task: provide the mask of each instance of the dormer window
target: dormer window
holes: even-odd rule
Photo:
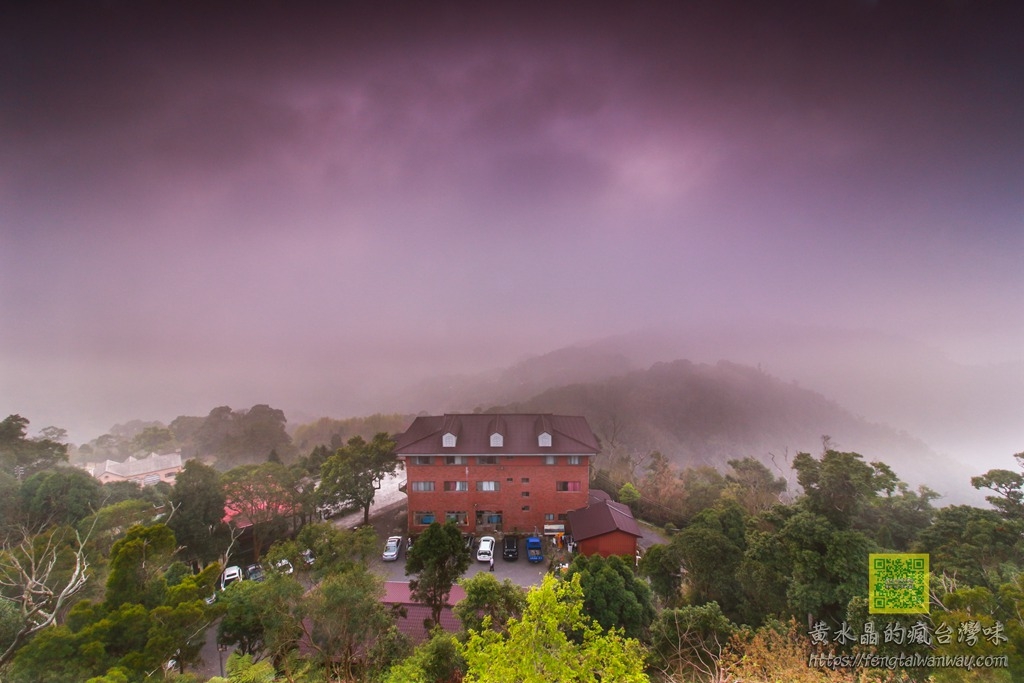
[[[490,447],[503,447],[503,435],[499,433],[492,433],[490,437]]]
[[[456,447],[456,438],[455,434],[449,432],[444,434],[442,438],[442,446],[445,448],[452,448]]]
[[[552,443],[551,434],[545,432],[538,435],[538,446],[540,447],[547,448],[551,447]]]

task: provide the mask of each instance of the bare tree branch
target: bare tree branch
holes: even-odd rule
[[[0,653],[0,668],[8,663],[20,647],[34,634],[54,624],[58,616],[73,596],[84,588],[89,578],[89,563],[84,547],[92,531],[91,527],[84,539],[78,531],[74,531],[75,540],[68,548],[65,544],[69,528],[61,529],[34,536],[25,528],[17,545],[6,543],[0,550],[0,583],[8,597],[3,597],[18,606],[22,627],[4,651]],[[68,576],[55,585],[50,581],[64,552],[71,552],[73,565]],[[40,546],[37,542],[41,535],[46,539]]]

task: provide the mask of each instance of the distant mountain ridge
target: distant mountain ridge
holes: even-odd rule
[[[531,398],[490,408],[500,412],[555,412],[586,415],[603,444],[636,452],[660,451],[679,467],[710,465],[725,471],[727,460],[749,456],[762,460],[795,484],[789,462],[798,451],[817,453],[822,449],[822,436],[830,436],[832,448],[860,452],[867,461],[880,460],[890,465],[902,479],[913,485],[926,484],[948,497],[972,500],[969,478],[972,473],[958,463],[935,453],[923,442],[884,425],[874,424],[854,415],[822,395],[781,380],[753,367],[722,361],[713,365],[677,360],[597,381],[551,388]]]

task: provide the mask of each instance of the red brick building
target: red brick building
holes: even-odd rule
[[[465,532],[550,533],[562,532],[568,511],[587,505],[590,461],[598,451],[597,440],[584,417],[546,414],[455,414],[417,417],[407,431],[398,437],[396,451],[406,468],[410,533],[416,534],[434,521],[455,521]]]

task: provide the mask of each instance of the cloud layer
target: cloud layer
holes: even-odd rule
[[[743,3],[665,3],[618,10],[396,5],[334,8],[253,4],[116,3],[5,9],[0,114],[0,410],[99,433],[113,421],[267,402],[314,412],[375,410],[382,387],[436,372],[476,370],[583,339],[656,324],[681,328],[748,320],[869,328],[915,337],[968,361],[1021,358],[1024,236],[1024,109],[1019,10],[1008,3],[792,2],[752,10]]]

